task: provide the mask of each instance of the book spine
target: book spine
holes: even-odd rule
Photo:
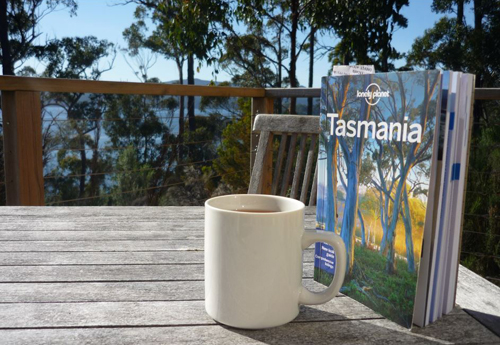
[[[461,218],[461,223],[460,225],[458,250],[457,255],[459,256],[461,252],[462,243],[463,227],[464,222],[463,221],[465,211],[466,191],[468,176],[467,172],[469,167],[470,157],[470,147],[472,134],[473,122],[473,114],[475,95],[475,75],[468,75],[469,79],[469,82],[467,94],[471,96],[470,101],[469,112],[466,120],[469,124],[468,128],[467,139],[466,143],[464,164],[463,185],[462,189],[463,191],[463,196],[461,208],[460,212]],[[458,280],[459,260],[458,261],[455,269],[456,273],[456,278],[454,283],[453,304],[454,305],[456,298],[456,293]]]

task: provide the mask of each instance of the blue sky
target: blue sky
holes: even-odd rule
[[[107,0],[80,0],[77,15],[72,18],[66,10],[59,10],[49,14],[40,23],[41,41],[55,37],[60,38],[70,36],[81,36],[92,35],[102,39],[106,39],[122,47],[126,46],[121,33],[133,22],[133,13],[136,5],[114,5],[119,1]],[[409,50],[414,39],[422,35],[425,29],[430,28],[442,16],[431,12],[431,6],[432,0],[410,0],[410,6],[404,9],[403,13],[408,19],[408,28],[398,30],[394,35],[393,44],[399,51],[404,52]],[[127,64],[122,54],[118,53],[112,70],[104,74],[101,79],[117,81],[138,81],[132,70]],[[174,63],[160,57],[153,68],[149,72],[149,77],[157,77],[163,81],[174,80],[178,78],[177,69]],[[201,79],[222,81],[229,80],[230,76],[222,70],[217,76],[213,76],[213,67],[203,66],[195,77]],[[320,77],[328,74],[330,67],[326,57],[316,62],[314,78],[314,87],[320,87]],[[308,56],[304,54],[299,57],[297,75],[301,85],[306,85],[308,80]],[[25,64],[35,67],[40,73],[44,66],[31,60]],[[333,45],[335,38],[327,37],[322,37],[321,42],[326,45]],[[469,7],[466,11],[467,22],[471,22],[471,11]]]

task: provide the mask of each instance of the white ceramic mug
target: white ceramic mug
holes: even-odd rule
[[[281,325],[292,321],[299,314],[299,304],[322,304],[336,296],[344,280],[346,261],[345,247],[341,238],[331,231],[304,231],[304,204],[296,200],[278,196],[250,194],[215,197],[205,202],[205,304],[207,313],[216,321],[234,327],[252,329],[267,328]],[[302,286],[302,251],[316,242],[325,242],[333,246],[336,256],[336,270],[334,278],[330,286],[320,293],[312,292]],[[256,210],[268,212],[247,212]]]

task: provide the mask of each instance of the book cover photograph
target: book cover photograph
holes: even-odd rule
[[[317,228],[335,232],[341,236],[346,246],[347,256],[346,277],[341,292],[353,298],[401,325],[410,328],[413,322],[413,315],[425,228],[432,228],[433,211],[429,207],[436,185],[436,166],[439,137],[439,117],[441,108],[442,74],[438,71],[416,71],[414,72],[332,76],[322,78],[321,109],[321,130],[318,163]],[[314,279],[328,286],[335,271],[335,254],[327,244],[316,243]]]

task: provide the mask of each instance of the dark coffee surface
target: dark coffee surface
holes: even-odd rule
[[[266,210],[248,209],[235,209],[237,210],[232,210],[236,212],[249,213],[278,213],[279,211]]]

